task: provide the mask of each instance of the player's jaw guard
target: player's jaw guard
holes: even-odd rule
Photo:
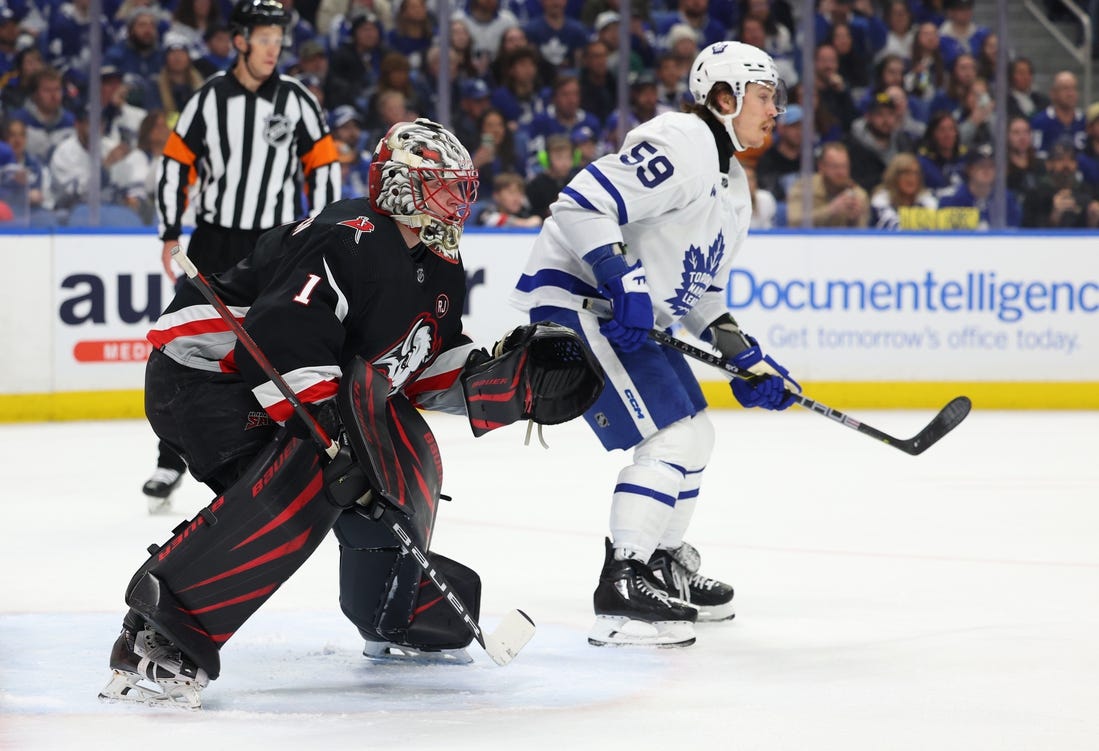
[[[565,422],[583,414],[598,398],[604,385],[604,373],[581,337],[566,327],[546,321],[515,328],[496,347],[495,357],[490,359],[482,349],[471,354],[461,379],[471,428],[477,437],[525,418],[546,426]]]

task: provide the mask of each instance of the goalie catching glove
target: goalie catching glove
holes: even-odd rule
[[[547,425],[565,422],[583,414],[598,398],[604,385],[604,373],[580,335],[563,326],[546,321],[514,328],[494,346],[492,357],[483,348],[473,351],[467,360],[461,380],[469,419],[474,435],[478,437],[494,429],[525,419]]]

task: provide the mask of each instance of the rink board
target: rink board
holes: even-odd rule
[[[809,395],[836,408],[933,408],[964,392],[978,408],[1099,409],[1099,233],[1020,234],[772,232],[751,235],[726,284],[726,302],[741,325],[798,378]],[[0,289],[0,336],[7,358],[0,372],[0,421],[140,417],[143,368],[150,349],[144,334],[173,292],[160,267],[159,241],[148,232],[124,234],[0,234],[0,256],[6,269]],[[469,287],[465,323],[474,340],[487,344],[525,318],[506,303],[507,294],[522,271],[535,233],[470,231],[462,244]],[[701,364],[696,368],[713,407],[735,407],[720,372]]]

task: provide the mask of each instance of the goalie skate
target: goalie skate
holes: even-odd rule
[[[653,573],[670,593],[689,602],[698,609],[697,621],[702,622],[712,622],[729,620],[735,617],[735,608],[733,602],[734,588],[720,581],[699,574],[700,556],[695,548],[686,542],[676,548],[671,550],[659,549],[652,555],[648,564]]]
[[[174,646],[150,627],[137,631],[132,616],[128,615],[122,630],[112,649],[110,663],[112,674],[108,683],[99,694],[100,700],[126,702],[198,710],[201,706],[201,691],[208,683],[207,673],[197,667]]]
[[[388,642],[367,641],[364,645],[363,656],[374,662],[393,664],[426,665],[464,665],[472,663],[473,659],[465,648],[451,649],[429,650]]]
[[[685,647],[695,642],[694,625],[697,615],[694,607],[670,595],[662,589],[645,564],[636,559],[616,560],[611,543],[607,539],[605,563],[593,598],[596,620],[588,636],[588,643],[597,646],[624,646]]]

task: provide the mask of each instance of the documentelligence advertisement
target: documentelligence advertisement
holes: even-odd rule
[[[739,323],[798,378],[808,381],[1099,381],[1099,238],[1078,235],[1062,237],[776,234],[751,236],[737,259],[726,290],[728,305]],[[36,367],[52,368],[55,391],[141,389],[148,350],[145,333],[174,293],[160,266],[159,242],[154,236],[60,235],[53,238],[53,361]],[[507,295],[523,269],[534,237],[532,233],[490,234],[470,232],[462,243],[469,287],[464,325],[476,342],[487,346],[527,317],[507,304]],[[702,368],[698,375],[712,381],[722,377]]]
[[[758,338],[763,348],[807,381],[1099,381],[1099,255],[1094,237],[1036,237],[898,236],[844,237],[775,235],[750,238],[726,288],[728,306],[744,329]]]

